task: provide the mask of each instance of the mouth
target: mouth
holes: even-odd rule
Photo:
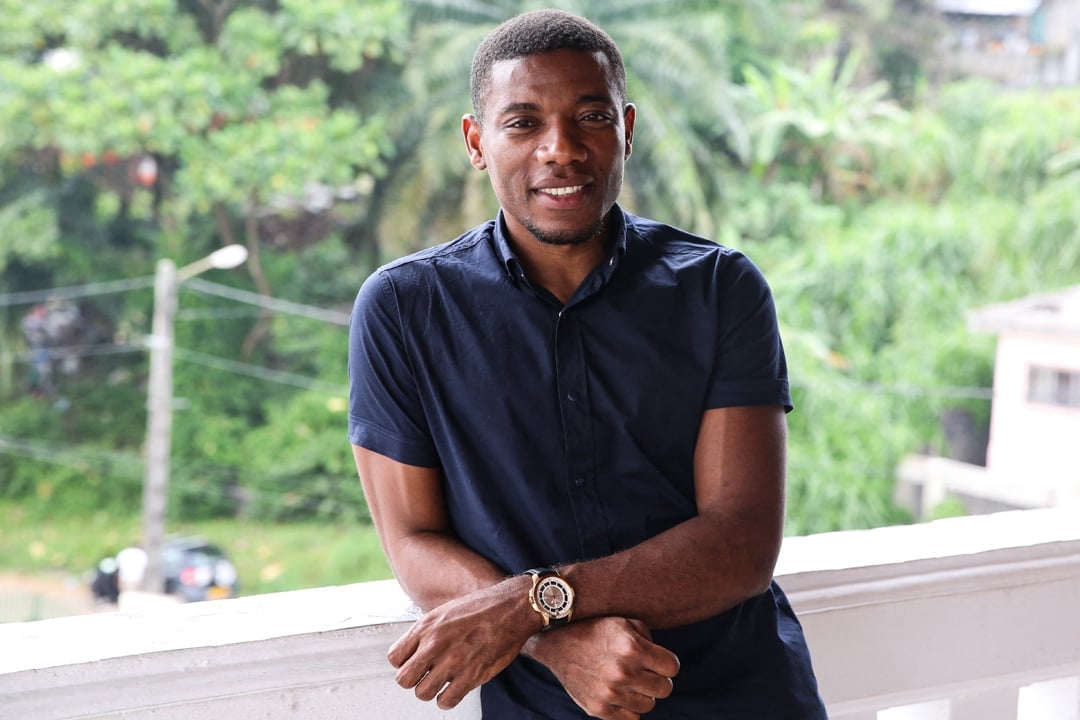
[[[584,189],[585,185],[573,185],[575,186],[544,188],[537,188],[538,193],[552,197],[567,197],[579,193]]]

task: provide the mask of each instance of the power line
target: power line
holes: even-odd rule
[[[107,450],[85,445],[58,450],[54,445],[17,438],[0,434],[0,453],[23,457],[84,472],[93,470],[133,479],[142,478],[143,459],[138,454]],[[213,494],[220,498],[230,498],[229,490],[213,480],[205,479],[207,475],[215,475],[233,481],[237,470],[241,470],[241,481],[243,473],[242,468],[202,463],[198,474],[204,478],[181,476],[177,478],[177,490],[195,490],[202,494]],[[241,482],[244,496],[250,501],[262,502],[271,507],[287,510],[297,510],[298,506],[324,502],[327,498],[322,494],[306,494],[292,489],[288,493],[252,488]],[[347,472],[340,475],[302,473],[306,480],[326,479],[341,483],[353,482],[356,478]],[[345,498],[336,503],[343,508],[351,508]]]
[[[891,384],[838,379],[830,382],[807,382],[791,381],[791,387],[815,392],[842,391],[906,397],[917,397],[949,399],[993,400],[993,388],[974,386],[919,386],[903,384]],[[305,389],[319,390],[335,394],[347,394],[348,386],[328,383],[317,378],[267,368],[181,348],[175,348],[175,355],[179,359],[228,372]],[[139,352],[144,349],[144,345],[118,343],[113,344],[70,346],[49,348],[50,356],[65,357],[82,357]],[[31,361],[31,352],[0,352],[0,361]]]
[[[348,386],[328,383],[313,377],[299,375],[283,371],[274,370],[181,348],[174,348],[174,356],[185,361],[230,372],[260,379],[312,390],[318,390],[334,394],[348,394]]]
[[[139,344],[121,343],[103,343],[99,344],[72,345],[68,346],[49,346],[41,350],[51,359],[80,358],[86,357],[140,352],[144,351],[144,346]],[[2,351],[0,355],[0,360],[28,362],[35,360],[37,353],[33,351],[14,352]]]
[[[270,297],[197,278],[185,282],[181,287],[187,289],[265,308],[279,312],[317,320],[343,326],[349,326],[350,317],[347,313]]]
[[[254,378],[305,389],[319,390],[333,394],[347,394],[348,386],[324,382],[317,378],[264,368],[259,366],[210,355],[181,348],[174,348],[175,357],[188,362]],[[79,358],[102,355],[142,352],[146,346],[139,344],[110,344],[57,347],[47,348],[50,359]],[[0,352],[0,361],[30,362],[35,359],[32,352],[5,352]]]
[[[0,294],[0,306],[5,306],[40,303],[53,299],[69,299],[129,291],[153,287],[154,277],[144,277],[124,280],[102,282],[71,286],[50,288],[41,290],[12,293]]]
[[[85,472],[93,463],[108,464],[114,470],[121,470],[125,476],[140,477],[142,470],[142,460],[135,454],[105,450],[84,445],[74,448],[58,448],[54,445],[48,445],[6,436],[0,434],[0,451],[67,467]]]
[[[343,326],[349,326],[348,313],[271,297],[193,277],[182,284],[181,288],[216,296],[274,311]],[[124,280],[110,281],[13,293],[0,294],[0,307],[44,302],[53,299],[70,299],[150,288],[154,283],[154,277],[142,277]]]
[[[187,309],[178,309],[175,317],[176,321],[220,320],[225,319],[244,319],[257,318],[261,313],[257,308],[219,308]]]
[[[182,284],[183,288],[278,312],[343,326],[349,326],[350,318],[347,313],[270,297],[193,277]],[[905,397],[992,400],[992,388],[965,386],[921,386],[867,382],[838,379],[828,383],[804,383],[792,380],[792,387],[815,391],[839,388],[844,390]],[[176,348],[176,355],[190,362],[256,378],[307,389],[316,389],[337,394],[347,393],[347,387],[324,382],[318,379],[274,370],[182,349]],[[142,289],[153,286],[153,277],[145,277],[18,293],[0,294],[0,306],[35,303],[54,298],[72,298]],[[85,355],[132,351],[120,349],[99,351],[87,350]],[[233,317],[237,315],[227,310],[211,311],[221,317]],[[14,354],[15,359],[26,359],[28,354]],[[84,354],[64,349],[69,355],[80,356]],[[123,349],[131,346],[112,346]]]

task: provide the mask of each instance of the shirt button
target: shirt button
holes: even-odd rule
[[[576,394],[571,392],[572,393],[568,393],[566,397],[569,402],[573,403],[577,402],[578,398]]]
[[[580,487],[584,485],[585,481],[584,477],[579,477],[575,479],[575,484]]]

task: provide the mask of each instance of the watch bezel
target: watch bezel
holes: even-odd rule
[[[555,626],[569,622],[573,612],[575,593],[572,585],[555,569],[542,568],[529,570],[524,573],[532,576],[532,583],[529,593],[529,602],[533,609],[541,616],[543,623],[542,629],[547,630]],[[557,587],[564,597],[564,602],[558,606],[551,605],[543,596],[542,591],[546,586]]]
[[[573,589],[566,580],[559,575],[549,574],[538,578],[535,591],[537,601],[552,620],[559,620],[572,614],[574,598]],[[564,601],[558,606],[552,605],[544,592],[547,587],[557,588],[562,595]]]

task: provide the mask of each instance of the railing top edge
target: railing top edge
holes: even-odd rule
[[[380,626],[411,619],[406,610],[410,602],[394,580],[381,581],[128,612],[107,613],[28,623],[0,624],[0,677],[26,670],[188,648],[219,646],[368,626]],[[995,564],[1034,565],[1044,574],[1061,572],[1060,563],[1067,561],[1073,576],[1080,552],[1080,507],[1048,510],[1030,510],[950,519],[923,524],[787,538],[776,573],[786,590],[807,593],[841,584],[879,582],[901,572],[934,574],[946,569],[969,585],[965,573],[987,575],[983,566]],[[833,579],[828,576],[858,568],[868,568],[863,577]]]
[[[394,579],[357,584],[243,597],[236,599],[177,605],[147,602],[132,609],[32,622],[0,624],[0,676],[31,669],[83,663],[140,654],[227,645],[285,637],[321,633],[350,628],[377,626],[413,619],[407,612],[410,603]]]
[[[952,518],[922,523],[861,530],[853,530],[785,538],[776,570],[777,576],[905,564],[1014,550],[1019,554],[1038,552],[1060,552],[1061,546],[1076,546],[1080,551],[1080,506],[1012,511]]]

